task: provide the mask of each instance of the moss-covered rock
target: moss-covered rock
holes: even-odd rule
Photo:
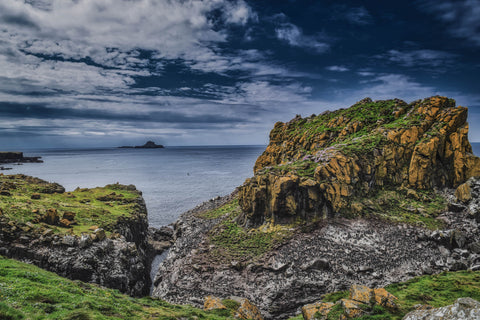
[[[63,276],[88,282],[94,282],[135,295],[148,294],[150,281],[149,275],[150,263],[149,246],[147,242],[148,226],[146,207],[140,192],[130,186],[110,185],[103,188],[81,189],[66,193],[60,185],[24,175],[0,175],[0,185],[8,189],[11,194],[7,199],[4,195],[0,203],[0,209],[3,213],[0,217],[0,253],[9,257],[28,261]]]
[[[347,109],[342,109],[303,119],[299,116],[287,123],[277,123],[270,134],[270,142],[264,153],[258,158],[254,168],[255,176],[247,180],[240,188],[239,203],[244,213],[245,223],[257,225],[267,222],[280,223],[290,223],[299,219],[308,220],[340,213],[347,214],[358,214],[363,204],[358,202],[352,207],[353,200],[376,194],[379,189],[385,188],[405,190],[432,190],[438,187],[456,187],[472,176],[480,176],[480,159],[474,156],[468,139],[467,108],[455,106],[455,100],[436,96],[407,104],[400,100],[373,101],[365,99]]]

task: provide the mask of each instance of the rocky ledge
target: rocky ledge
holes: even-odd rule
[[[0,152],[0,163],[4,164],[9,163],[43,163],[43,160],[39,160],[42,158],[40,157],[24,157],[23,152]]]
[[[147,241],[149,237],[146,206],[140,192],[132,185],[128,186],[116,184],[94,189],[78,189],[73,192],[65,192],[63,187],[55,183],[49,183],[40,179],[22,175],[0,176],[0,255],[31,263],[65,277],[95,283],[137,296],[149,294],[150,285],[149,271],[152,257],[150,247]]]
[[[480,160],[472,154],[468,139],[467,108],[456,107],[452,99],[434,97],[408,104],[399,100],[375,101],[365,99],[350,108],[303,119],[299,117],[286,124],[278,122],[270,135],[271,143],[255,165],[255,175],[230,196],[212,200],[182,215],[175,225],[174,234],[175,241],[166,259],[160,266],[154,285],[153,295],[172,302],[202,305],[205,297],[212,295],[223,299],[234,296],[246,298],[258,307],[266,319],[285,319],[299,312],[302,306],[319,301],[325,293],[343,290],[355,284],[378,288],[419,275],[436,273],[446,270],[480,270],[480,179]]]

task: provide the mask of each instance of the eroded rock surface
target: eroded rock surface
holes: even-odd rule
[[[454,304],[449,306],[427,310],[421,310],[413,311],[407,314],[402,320],[476,320],[480,319],[480,302],[470,298],[458,298]]]
[[[480,179],[480,159],[473,155],[468,139],[467,108],[456,106],[453,100],[442,97],[433,97],[408,104],[400,100],[376,101],[365,99],[350,108],[303,119],[298,117],[287,123],[277,123],[270,135],[270,144],[255,165],[255,176],[249,179],[233,195],[205,203],[180,217],[174,228],[174,243],[166,259],[160,266],[154,285],[153,295],[172,302],[203,305],[203,297],[213,295],[222,297],[237,296],[245,297],[258,307],[266,319],[285,319],[300,312],[300,307],[320,301],[323,294],[347,289],[353,284],[379,288],[420,275],[437,273],[446,270],[480,269]],[[366,300],[377,299],[395,304],[382,290],[368,293]],[[215,209],[229,202],[227,211]],[[231,201],[238,197],[238,205]],[[202,213],[214,209],[208,215]]]
[[[342,109],[307,118],[298,117],[287,123],[277,122],[270,134],[270,143],[255,165],[255,176],[249,179],[240,187],[239,202],[244,212],[243,222],[248,225],[258,225],[268,222],[285,224],[299,219],[308,220],[330,216],[335,213],[357,213],[362,210],[358,203],[352,206],[355,199],[366,197],[380,187],[425,189],[456,187],[471,177],[480,176],[480,158],[474,156],[468,139],[467,107],[455,106],[455,100],[436,96],[407,104],[399,99],[374,102],[367,98],[347,109]]]

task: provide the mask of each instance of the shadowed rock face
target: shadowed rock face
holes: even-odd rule
[[[467,108],[455,105],[455,100],[437,96],[409,103],[397,99],[373,102],[368,97],[347,109],[342,109],[303,119],[299,116],[287,123],[277,122],[270,134],[270,142],[264,153],[257,160],[254,168],[255,176],[249,179],[240,187],[239,202],[244,213],[240,220],[247,225],[259,225],[267,222],[281,224],[327,217],[335,213],[358,213],[362,208],[355,205],[353,199],[369,195],[383,187],[427,190],[439,187],[456,187],[472,176],[480,176],[480,158],[474,156],[468,138]]]

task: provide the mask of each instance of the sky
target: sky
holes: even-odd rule
[[[374,100],[399,98],[408,102],[435,95],[444,95],[456,99],[457,104],[469,107],[470,140],[480,142],[480,0],[357,1],[285,0],[1,0],[0,5],[0,149],[55,147],[102,147],[142,144],[148,139],[166,145],[224,145],[267,144],[269,132],[276,121],[287,121],[297,114],[305,116],[349,106],[366,97]]]

